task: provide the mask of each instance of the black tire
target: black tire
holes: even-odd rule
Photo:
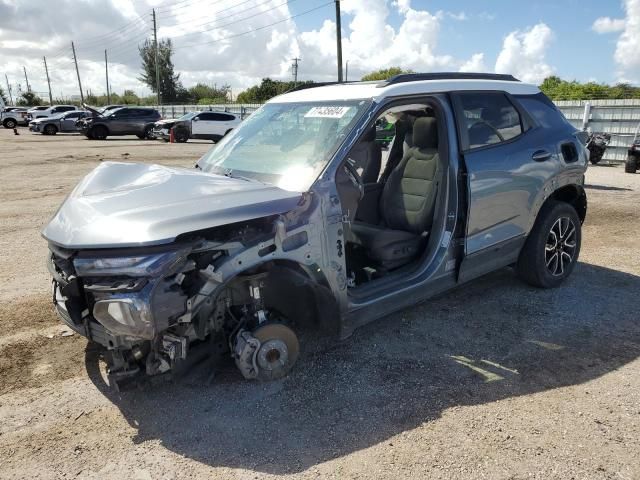
[[[581,222],[575,209],[570,204],[550,200],[542,208],[520,254],[516,267],[517,274],[522,280],[531,285],[542,288],[551,288],[559,286],[572,272],[578,259],[581,245]]]
[[[91,138],[97,140],[102,140],[106,139],[108,135],[108,131],[107,128],[101,125],[98,125],[94,127],[89,131],[90,137]]]
[[[142,136],[140,136],[138,137],[142,139],[146,139],[150,140],[154,138],[153,135],[153,126],[151,125],[149,125],[145,127],[144,132]]]
[[[638,157],[634,155],[629,155],[625,163],[625,172],[628,173],[636,173],[636,172],[638,168]]]
[[[58,130],[56,126],[52,124],[49,124],[45,126],[43,130],[43,134],[48,135],[54,135],[56,134]]]
[[[178,130],[174,130],[174,139],[176,143],[183,143],[187,142],[189,138],[189,134],[187,130],[185,129],[176,129]]]
[[[17,127],[17,121],[11,118],[8,118],[4,120],[3,124],[4,128],[9,129],[13,129]]]

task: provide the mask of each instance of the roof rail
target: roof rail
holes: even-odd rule
[[[303,83],[284,92],[284,93],[288,93],[306,89],[327,86],[333,85],[352,84],[365,83],[367,82],[355,81],[345,81],[341,82],[335,81],[329,81],[325,82],[317,82]]]
[[[434,80],[493,80],[517,82],[520,81],[511,75],[507,74],[477,73],[467,72],[434,72],[430,73],[413,73],[396,75],[378,84],[377,87],[384,87],[390,85],[415,81]]]

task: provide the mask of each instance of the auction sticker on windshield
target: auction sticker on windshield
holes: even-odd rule
[[[305,114],[305,118],[341,118],[349,111],[351,107],[347,106],[321,106],[317,107],[313,107]]]

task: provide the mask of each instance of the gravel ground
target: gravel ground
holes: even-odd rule
[[[22,130],[19,137],[0,129],[0,270],[4,279],[0,292],[0,478],[267,478],[280,475],[303,478],[582,479],[640,479],[640,252],[640,175],[624,174],[621,167],[590,167],[587,176],[589,205],[579,266],[565,285],[555,290],[537,290],[521,284],[507,268],[439,297],[358,330],[349,340],[305,354],[289,378],[268,384],[246,383],[230,364],[210,383],[203,367],[180,380],[118,394],[104,387],[96,355],[79,335],[67,335],[54,316],[49,303],[49,279],[44,264],[46,246],[38,232],[76,182],[102,160],[152,161],[169,165],[192,165],[212,144],[171,145],[128,138],[92,142],[76,136],[45,137]]]

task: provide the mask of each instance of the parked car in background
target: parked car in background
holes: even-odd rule
[[[25,126],[28,125],[27,115],[28,107],[5,107],[3,111],[0,114],[0,122],[4,127],[8,129],[12,129],[19,125]]]
[[[29,123],[29,130],[33,132],[37,132],[48,135],[54,135],[59,132],[61,133],[78,132],[77,121],[82,118],[86,117],[89,114],[85,111],[75,110],[73,111],[59,113],[47,118],[42,118],[34,120]]]
[[[71,105],[53,105],[55,106],[35,107],[28,111],[27,118],[29,121],[40,118],[47,118],[53,115],[70,111],[78,110],[78,107]]]
[[[640,167],[640,136],[636,135],[633,140],[631,145],[628,150],[628,154],[625,163],[625,173],[635,173]]]
[[[330,331],[344,339],[362,325],[432,297],[500,268],[513,266],[520,278],[535,287],[555,288],[570,276],[578,260],[587,205],[584,178],[589,154],[577,131],[537,86],[519,82],[510,75],[459,73],[402,74],[385,81],[307,87],[274,97],[200,159],[196,170],[138,163],[103,162],[74,188],[42,232],[50,247],[48,265],[53,278],[53,301],[62,320],[73,330],[108,349],[109,381],[124,381],[140,374],[157,375],[179,367],[202,346],[210,355],[228,354],[245,378],[266,380],[284,377],[296,363],[306,328]],[[384,165],[376,138],[376,121],[382,118],[394,123],[394,133]]]
[[[93,114],[78,122],[78,126],[81,132],[90,139],[96,139],[100,140],[105,139],[109,136],[135,135],[142,139],[149,139],[153,138],[153,125],[162,117],[156,109],[140,107],[126,107],[110,110],[104,113],[89,107],[86,108]]]
[[[196,113],[192,112],[189,112],[182,116],[183,117],[168,119],[164,119],[160,120],[154,124],[153,135],[155,139],[161,139],[165,141],[169,141],[170,137],[170,130],[174,127],[176,123],[185,119],[190,118]]]
[[[225,112],[206,111],[189,113],[177,120],[173,126],[175,142],[183,143],[190,139],[201,139],[210,140],[217,142],[241,123],[240,117],[230,113]],[[165,135],[168,139],[168,131]]]

